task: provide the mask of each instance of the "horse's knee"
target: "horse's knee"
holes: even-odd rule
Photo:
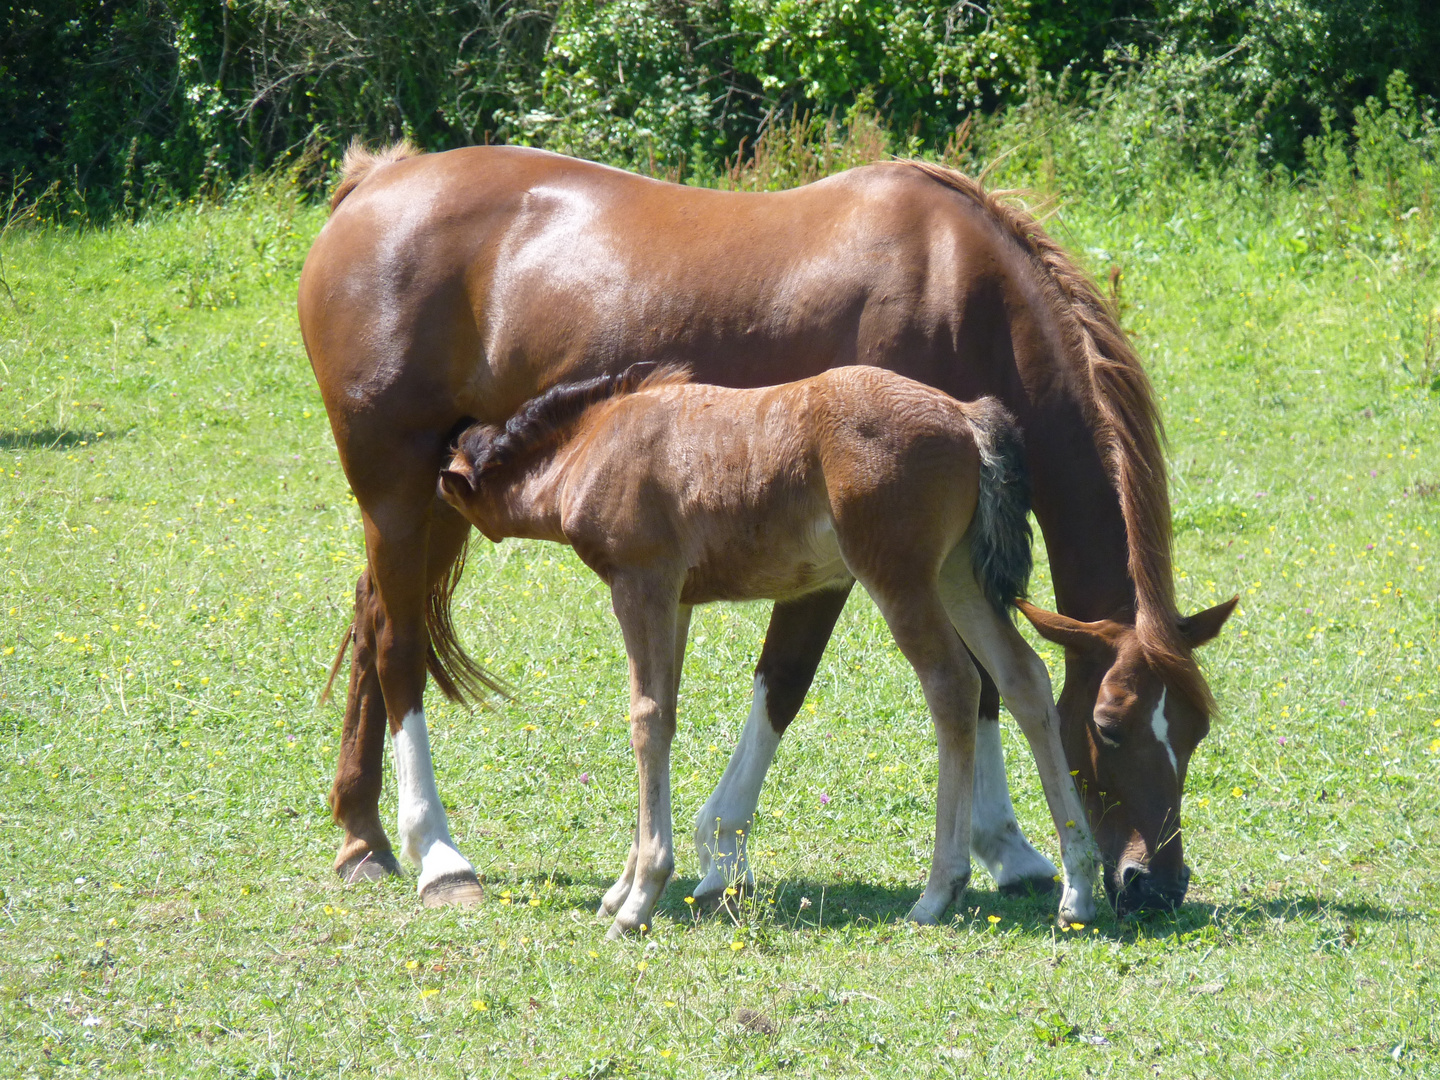
[[[630,713],[630,739],[632,747],[637,756],[643,759],[656,754],[668,754],[673,739],[675,724],[653,699],[644,698],[633,704]]]

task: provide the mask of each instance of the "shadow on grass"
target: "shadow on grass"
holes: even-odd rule
[[[29,431],[0,431],[0,451],[34,449],[46,450],[69,449],[82,443],[89,443],[101,437],[97,432],[47,427]],[[104,438],[114,438],[112,434],[106,434]]]
[[[893,886],[846,880],[822,882],[802,877],[760,882],[757,900],[743,902],[741,920],[751,919],[760,907],[777,929],[803,931],[843,929],[849,927],[870,928],[902,922],[921,893],[921,886]],[[1024,927],[1048,934],[1055,921],[1058,892],[1015,895],[1002,894],[992,888],[970,888],[961,904],[951,909],[951,919],[999,914],[1008,925]],[[593,914],[614,878],[597,875],[572,875],[560,873],[550,876],[555,885],[581,891],[568,905],[569,909]],[[698,911],[684,901],[700,882],[696,877],[673,877],[656,908],[656,918],[684,924],[694,921]],[[520,872],[502,877],[487,875],[485,885],[488,895],[498,897],[505,889],[513,890],[516,904],[525,901],[544,874]],[[699,912],[700,920],[728,917],[722,912]]]
[[[1368,903],[1329,901],[1311,896],[1299,897],[1279,897],[1263,901],[1218,905],[1187,904],[1173,917],[1177,923],[1204,925],[1220,922],[1229,923],[1255,922],[1263,920],[1331,918],[1350,923],[1388,923],[1412,921],[1418,913],[1387,908]]]
[[[1261,901],[1227,904],[1184,903],[1177,910],[1117,918],[1105,900],[1097,895],[1098,910],[1094,928],[1110,940],[1129,944],[1143,938],[1184,937],[1211,929],[1233,932],[1248,925],[1280,920],[1327,921],[1349,925],[1403,922],[1417,917],[1414,913],[1361,902],[1332,902],[1310,896],[1273,898]],[[805,931],[878,928],[902,922],[923,890],[918,884],[904,887],[843,880],[823,882],[805,877],[760,882],[756,900],[743,902],[738,921],[751,922],[759,910],[775,930]],[[948,925],[978,923],[983,930],[993,915],[1008,932],[1047,937],[1055,932],[1059,892],[1049,891],[1015,895],[998,892],[987,879],[980,875],[961,901],[948,912]],[[698,912],[684,901],[700,882],[696,877],[673,877],[656,909],[656,918],[679,924],[729,917],[723,912]],[[550,874],[555,886],[579,891],[565,906],[592,916],[613,879],[599,874]],[[502,877],[486,875],[485,888],[489,897],[499,898],[504,890],[513,890],[516,905],[524,903],[545,874],[520,872]]]

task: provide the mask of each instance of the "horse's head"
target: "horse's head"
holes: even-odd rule
[[[1066,648],[1066,679],[1058,704],[1065,750],[1105,865],[1104,886],[1118,914],[1179,906],[1186,893],[1191,873],[1183,858],[1180,809],[1185,776],[1192,753],[1209,730],[1210,694],[1189,652],[1215,637],[1236,605],[1238,597],[1179,621],[1178,628],[1185,655],[1162,657],[1145,648],[1135,626],[1107,620],[1082,622],[1020,603],[1020,610],[1043,637]]]

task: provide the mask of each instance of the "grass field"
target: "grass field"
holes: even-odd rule
[[[455,837],[486,878],[487,900],[471,912],[421,910],[411,879],[346,889],[329,872],[338,837],[325,806],[342,710],[315,704],[363,559],[360,530],[294,323],[295,276],[323,214],[275,184],[228,203],[107,230],[14,230],[4,237],[0,346],[0,1075],[327,1076],[1378,1076],[1440,1073],[1440,396],[1432,387],[1437,276],[1406,244],[1436,234],[1432,212],[1371,222],[1394,247],[1336,242],[1321,251],[1295,239],[1322,209],[1293,194],[1197,195],[1183,210],[1112,212],[1077,202],[1053,227],[1094,270],[1123,267],[1124,315],[1162,395],[1171,441],[1179,594],[1187,611],[1239,592],[1242,610],[1203,657],[1223,713],[1190,768],[1184,837],[1196,880],[1176,915],[1057,931],[1050,899],[1002,899],[979,874],[952,925],[923,931],[899,921],[918,893],[930,852],[936,759],[920,692],[870,603],[857,593],[767,788],[755,834],[761,892],[738,919],[694,919],[684,900],[696,867],[687,843],[650,939],[608,944],[592,911],[625,855],[634,797],[622,648],[605,593],[567,550],[520,543],[475,546],[457,617],[475,654],[521,689],[515,701],[473,714],[432,702],[432,743]],[[682,700],[674,798],[682,830],[719,776],[744,714],[766,610],[747,605],[697,610]],[[1033,767],[1008,721],[1007,750],[1021,823],[1053,855]]]

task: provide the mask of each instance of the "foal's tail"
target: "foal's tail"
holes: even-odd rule
[[[977,509],[969,531],[972,564],[975,575],[992,607],[1004,615],[1016,599],[1025,596],[1033,563],[1031,526],[1029,520],[1030,490],[1021,434],[1013,416],[993,397],[985,397],[966,405],[965,409],[981,458]]]

